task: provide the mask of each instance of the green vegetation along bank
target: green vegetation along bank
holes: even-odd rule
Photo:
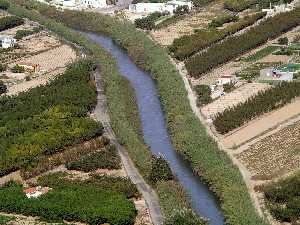
[[[96,102],[96,94],[94,85],[91,83],[90,76],[94,68],[94,63],[90,60],[83,60],[75,63],[70,66],[65,73],[51,81],[48,85],[34,88],[27,92],[23,92],[16,96],[4,96],[0,98],[0,176],[23,167],[29,167],[36,157],[45,154],[49,155],[54,153],[66,146],[82,142],[102,134],[102,125],[87,117],[87,113],[93,108]]]
[[[35,6],[35,10],[39,10],[42,15],[46,15],[50,17],[66,23],[74,28],[97,33],[102,33],[110,34],[117,43],[125,49],[135,62],[138,65],[148,71],[156,81],[161,100],[165,113],[167,125],[175,148],[190,162],[196,173],[200,175],[208,182],[219,198],[225,215],[227,224],[236,225],[249,225],[266,224],[263,219],[258,216],[252,202],[246,186],[240,173],[237,167],[233,165],[229,157],[222,151],[218,147],[211,137],[206,133],[205,128],[191,110],[184,85],[180,75],[169,60],[167,52],[160,48],[142,32],[136,30],[134,26],[126,22],[106,16],[98,14],[67,11],[62,13],[44,6],[42,8]],[[126,138],[121,138],[128,146],[138,142],[137,134],[133,133],[130,135],[123,134]],[[102,68],[106,73],[106,80],[112,79],[115,79],[111,71],[105,71],[107,58],[102,64]],[[115,130],[120,135],[123,131],[119,129],[124,125],[114,122],[113,121]],[[111,90],[107,90],[108,97],[112,97]],[[113,114],[116,112],[112,112],[112,120],[117,119]],[[117,109],[110,108],[110,112]],[[30,8],[26,2],[27,8]]]
[[[119,23],[109,17],[102,17],[97,14],[93,15],[98,19],[92,23],[89,21],[83,21],[81,17],[73,16],[74,12],[68,11],[62,14],[54,9],[31,1],[16,0],[10,2],[9,12],[38,22],[45,27],[70,41],[83,47],[91,53],[96,59],[100,61],[101,67],[101,72],[105,80],[105,89],[108,100],[108,106],[113,128],[117,135],[121,144],[125,145],[133,161],[145,178],[151,170],[151,153],[145,145],[141,136],[140,121],[138,115],[138,109],[135,100],[133,90],[129,85],[128,81],[120,76],[115,60],[105,51],[101,47],[63,25],[41,15],[46,15],[50,16],[58,21],[63,21],[70,25],[87,31],[93,28],[100,29],[96,32],[106,33],[114,27],[113,23]],[[184,193],[180,185],[175,181],[161,181],[156,184],[156,189],[160,190],[159,197],[161,205],[164,211],[165,218],[168,223],[174,225],[179,225],[177,221],[193,221],[189,224],[198,225],[204,225],[205,223],[202,219],[197,216],[190,217],[189,206],[186,201]],[[93,26],[97,23],[99,23],[99,19],[103,21],[99,24],[104,24],[104,26]],[[22,4],[22,8],[17,4],[11,2]],[[166,191],[172,188],[172,192]],[[181,209],[187,209],[183,213]],[[177,220],[179,216],[181,220]],[[129,104],[133,107],[128,107]],[[161,187],[168,187],[169,189]]]

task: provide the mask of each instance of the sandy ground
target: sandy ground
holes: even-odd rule
[[[231,148],[235,146],[238,146],[254,138],[271,129],[273,129],[280,124],[293,117],[297,116],[300,112],[300,98],[297,98],[295,101],[277,110],[264,115],[257,119],[250,122],[249,123],[228,135],[220,139],[220,140],[226,147]]]
[[[211,4],[205,7],[200,11],[189,15],[185,18],[179,21],[178,22],[167,27],[156,31],[153,31],[150,33],[154,40],[158,42],[160,45],[165,46],[172,44],[173,40],[184,35],[189,35],[194,33],[194,29],[199,29],[205,27],[215,16],[220,15],[223,13],[222,1],[218,1]]]
[[[229,93],[224,96],[222,96],[218,99],[211,103],[205,106],[201,109],[201,113],[207,118],[211,118],[216,114],[220,112],[223,112],[226,108],[231,107],[238,104],[239,103],[245,102],[247,99],[256,94],[260,91],[268,89],[271,86],[267,84],[259,83],[247,83]]]

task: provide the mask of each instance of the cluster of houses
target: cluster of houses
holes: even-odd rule
[[[55,0],[49,1],[43,0],[39,0],[39,1],[44,3],[53,5],[57,7],[67,8],[72,9],[82,10],[83,9],[90,9],[103,8],[107,7],[107,3],[106,0]]]
[[[173,0],[163,3],[138,3],[129,5],[129,11],[133,12],[134,13],[150,13],[157,12],[173,14],[174,10],[175,10],[180,6],[187,6],[189,9],[190,11],[193,7],[193,3],[191,1],[179,0]]]

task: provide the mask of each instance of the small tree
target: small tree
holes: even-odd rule
[[[152,30],[155,26],[155,21],[150,17],[146,17],[144,18],[136,19],[135,22],[135,26],[138,28],[145,30]]]
[[[207,104],[211,102],[212,101],[211,94],[211,90],[209,86],[207,85],[199,85],[195,87],[195,91],[197,94],[198,99],[197,100],[197,104],[198,106],[202,106]]]
[[[4,81],[0,81],[0,95],[6,93],[7,91],[7,86],[2,82]]]
[[[14,73],[24,73],[25,71],[24,67],[17,65],[16,65],[10,70]]]
[[[176,16],[181,15],[187,14],[189,11],[189,9],[187,5],[185,5],[177,7],[174,11],[174,13]]]
[[[279,38],[278,40],[278,44],[283,45],[288,45],[289,41],[290,40],[286,37],[282,37],[284,38]]]
[[[163,157],[159,156],[159,157],[154,156],[152,157],[151,166],[151,170],[149,175],[149,179],[152,184],[156,184],[159,181],[166,181],[171,180],[173,179],[173,175],[171,170],[167,162]]]
[[[7,67],[6,65],[0,63],[0,72],[6,71]]]

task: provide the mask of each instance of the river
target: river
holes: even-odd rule
[[[113,42],[111,38],[97,35],[98,34],[87,33],[86,35],[92,40],[111,53],[118,63],[118,67],[120,74],[129,80],[135,91],[140,116],[142,124],[143,135],[145,143],[150,146],[151,151],[156,155],[162,155],[168,162],[172,171],[186,191],[189,197],[191,205],[198,214],[208,219],[210,225],[224,225],[224,218],[218,202],[213,194],[205,183],[201,181],[198,175],[194,174],[190,166],[175,150],[172,145],[165,123],[164,115],[157,91],[156,85],[150,75],[135,65],[124,50],[123,50]]]

